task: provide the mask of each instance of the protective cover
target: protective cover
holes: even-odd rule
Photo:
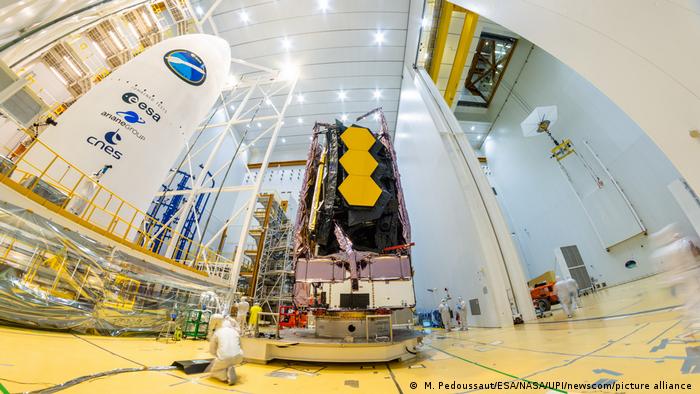
[[[200,307],[200,295],[208,290],[223,295],[227,289],[207,277],[191,275],[134,257],[56,224],[31,212],[0,201],[0,320],[6,323],[34,328],[63,330],[106,335],[147,334],[157,333],[180,311]]]

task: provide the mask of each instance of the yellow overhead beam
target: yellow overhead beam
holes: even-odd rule
[[[429,74],[435,83],[437,83],[440,67],[444,53],[449,30],[452,13],[454,9],[454,5],[446,0],[443,0],[440,13],[438,26],[430,64]]]
[[[466,13],[455,56],[450,73],[444,96],[448,106],[452,106],[460,83],[462,74],[473,39],[478,21],[478,14],[467,10]]]

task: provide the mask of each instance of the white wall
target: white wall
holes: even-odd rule
[[[641,235],[612,248],[608,253],[603,249],[583,209],[560,170],[555,160],[549,158],[552,142],[545,136],[523,137],[519,125],[534,107],[554,104],[558,106],[559,120],[553,126],[553,135],[558,139],[570,138],[587,160],[592,160],[582,141],[588,140],[625,192],[649,231],[654,232],[670,222],[677,222],[688,231],[693,231],[666,186],[679,177],[679,173],[645,133],[628,116],[600,91],[576,72],[538,47],[532,53],[515,87],[513,96],[521,97],[521,102],[511,98],[504,107],[483,147],[491,171],[490,180],[497,191],[519,243],[530,278],[554,268],[554,248],[577,244],[591,274],[610,284],[620,283],[654,273],[656,269],[649,259],[650,250],[646,237]],[[638,261],[637,268],[630,270],[623,266],[629,258]],[[571,156],[563,161],[578,159]]]
[[[454,0],[455,4],[465,7],[515,32],[550,53],[575,70],[599,89],[644,130],[669,158],[697,192],[700,188],[700,140],[689,138],[689,129],[700,129],[700,73],[696,72],[700,60],[700,51],[694,50],[700,40],[700,3],[696,0],[657,1],[653,0]]]
[[[274,192],[278,194],[281,199],[288,201],[287,216],[293,223],[296,217],[299,196],[305,170],[305,166],[302,165],[298,166],[270,166],[265,173],[265,178],[261,187],[261,192]],[[245,177],[244,184],[251,185],[255,182],[259,173],[259,169],[252,169]]]
[[[464,159],[451,139],[450,126],[440,116],[452,116],[453,124],[458,127],[457,121],[443,102],[445,112],[441,115],[425,86],[412,70],[406,69],[403,83],[395,142],[399,165],[412,231],[412,239],[415,243],[412,256],[418,310],[433,310],[447,286],[452,297],[462,296],[466,299],[478,298],[483,315],[470,317],[470,323],[480,326],[494,327],[512,324],[507,292],[509,287],[503,261],[505,256],[513,277],[518,277],[520,264],[516,256],[498,250],[500,241],[502,249],[513,248],[502,239],[496,239],[479,194],[478,178],[472,179],[467,171]],[[531,309],[529,297],[518,283],[516,294]],[[438,288],[439,296],[435,296],[426,289]],[[478,167],[473,152],[469,158]],[[491,210],[494,220],[501,214]],[[434,94],[439,94],[433,85]]]

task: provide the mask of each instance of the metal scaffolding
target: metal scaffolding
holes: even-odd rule
[[[259,216],[257,212],[255,217],[264,224],[258,241],[262,252],[259,257],[254,277],[254,302],[259,303],[262,308],[263,312],[277,313],[281,305],[292,305],[292,299],[294,280],[294,273],[292,263],[293,225],[287,216],[283,207],[273,194],[261,194],[261,203],[266,203],[268,208],[266,217]]]

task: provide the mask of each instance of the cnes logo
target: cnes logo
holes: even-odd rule
[[[93,136],[88,137],[86,140],[89,144],[105,152],[105,153],[118,160],[122,158],[122,153],[115,149],[115,147],[122,139],[121,135],[118,133],[119,129],[113,131],[109,131],[105,133],[103,139]]]
[[[125,103],[132,104],[136,104],[138,108],[145,112],[146,115],[151,117],[154,121],[158,122],[161,117],[157,112],[145,102],[141,101],[139,97],[135,93],[127,92],[122,95],[122,99]]]

